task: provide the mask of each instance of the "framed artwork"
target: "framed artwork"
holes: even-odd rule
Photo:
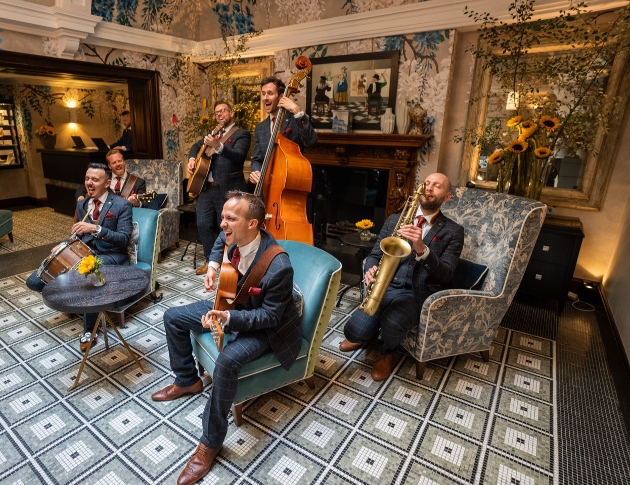
[[[392,51],[318,58],[312,59],[312,68],[311,77],[307,80],[306,111],[314,128],[332,129],[333,111],[352,111],[352,130],[380,130],[380,115],[384,113],[386,108],[395,106],[399,57],[399,51]]]

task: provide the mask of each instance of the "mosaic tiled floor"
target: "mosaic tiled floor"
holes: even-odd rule
[[[344,322],[359,303],[357,289],[348,291],[334,312],[320,352],[314,391],[299,383],[246,403],[242,427],[231,426],[217,465],[202,483],[251,483],[291,485],[305,483],[394,483],[417,484],[478,483],[533,485],[557,483],[555,342],[503,328],[499,329],[488,364],[473,354],[429,363],[423,382],[415,379],[413,362],[399,354],[394,374],[381,384],[369,377],[374,351],[368,348],[349,355],[338,352]],[[80,387],[69,393],[65,392],[79,365],[78,337],[82,327],[81,320],[50,310],[42,303],[41,296],[26,289],[23,274],[0,280],[0,484],[77,483],[102,484],[173,483],[198,442],[201,429],[201,414],[211,386],[207,375],[205,394],[169,403],[153,403],[150,394],[172,381],[161,316],[168,307],[207,297],[203,290],[202,277],[194,275],[190,254],[181,262],[181,249],[171,251],[160,265],[159,281],[165,298],[157,304],[144,300],[133,308],[123,335],[152,372],[142,375],[111,332],[109,351],[100,339],[83,374]]]
[[[14,241],[12,244],[7,236],[0,238],[0,254],[5,254],[12,252],[45,245],[52,245],[57,242],[67,239],[70,234],[70,230],[72,226],[72,217],[56,212],[50,207],[13,211],[13,231]]]

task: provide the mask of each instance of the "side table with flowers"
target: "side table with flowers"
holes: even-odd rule
[[[359,236],[361,240],[365,241],[369,241],[371,238],[371,233],[370,229],[375,225],[372,221],[368,219],[363,220],[359,221],[355,224],[359,231]]]
[[[39,140],[44,148],[49,149],[54,149],[56,142],[56,132],[54,126],[49,121],[45,120],[45,124],[41,126],[35,130],[35,135]]]
[[[87,278],[89,275],[93,286],[101,286],[105,284],[105,279],[104,275],[100,272],[100,266],[104,263],[101,259],[94,255],[90,254],[82,259],[79,264],[77,270],[79,274],[83,274]]]

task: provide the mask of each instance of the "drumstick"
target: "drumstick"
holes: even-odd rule
[[[79,222],[85,222],[85,221],[90,214],[91,214],[92,210],[93,209],[89,209],[86,213],[82,220]],[[70,236],[70,239],[72,239],[76,237],[77,231]]]

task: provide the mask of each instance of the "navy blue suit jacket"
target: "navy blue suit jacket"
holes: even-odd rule
[[[136,176],[136,180],[132,188],[132,193],[137,194],[144,194],[147,192],[146,187],[146,182],[143,178]],[[84,185],[79,187],[75,193],[75,199],[78,199],[80,197],[86,197],[87,194],[87,190]],[[129,181],[129,175],[120,189],[122,192]],[[112,182],[110,186],[111,190],[115,189],[114,188],[114,184],[115,176],[112,176]],[[142,200],[141,205],[143,207],[148,207],[148,202]]]
[[[416,292],[433,292],[440,291],[443,285],[451,280],[464,244],[464,228],[444,215],[440,212],[430,230],[423,239],[424,244],[429,247],[430,253],[424,261],[417,262],[415,251],[401,260],[390,286],[396,288],[402,288],[411,285]],[[383,254],[380,248],[380,243],[383,238],[391,236],[400,218],[400,214],[393,214],[387,219],[371,252],[366,259],[365,271],[373,266],[378,265]]]
[[[97,221],[87,218],[93,223],[101,226],[101,231],[98,237],[94,237],[91,233],[78,236],[82,241],[99,255],[106,255],[110,257],[118,264],[129,264],[129,257],[127,251],[133,228],[132,221],[132,205],[126,200],[116,195],[109,189],[107,200],[100,209],[100,215]],[[90,198],[77,202],[77,221],[81,221],[85,216]]]
[[[132,142],[132,134],[131,129],[124,129],[121,138],[110,145],[110,148],[120,147],[124,147],[126,151],[133,151]]]
[[[221,154],[214,154],[211,164],[211,171],[214,181],[219,184],[222,191],[237,190],[246,191],[246,182],[244,178],[243,169],[244,162],[250,147],[251,135],[248,131],[239,127],[229,138],[221,140],[223,147]],[[191,147],[188,158],[196,158],[200,149],[203,145],[203,138]]]
[[[292,141],[299,144],[301,149],[315,145],[318,141],[318,137],[312,126],[308,117],[306,114],[296,120],[292,112],[285,111],[285,115],[280,133],[281,134]],[[254,138],[254,146],[251,167],[252,172],[260,171],[264,160],[271,136],[271,123],[268,117],[256,126]]]
[[[301,330],[301,319],[292,296],[293,280],[293,270],[287,253],[281,253],[274,258],[258,286],[261,290],[259,295],[251,296],[241,305],[237,305],[236,309],[230,311],[230,320],[224,331],[231,333],[264,330],[270,341],[271,348],[274,354],[285,369],[289,369],[297,357],[301,346],[302,335]],[[259,259],[268,247],[278,244],[275,239],[265,230],[261,230],[261,242],[253,262],[245,275],[240,278],[238,284],[239,289]],[[222,262],[225,243],[225,237],[222,231],[215,242],[209,261]],[[236,246],[229,246],[228,253],[230,259]]]

